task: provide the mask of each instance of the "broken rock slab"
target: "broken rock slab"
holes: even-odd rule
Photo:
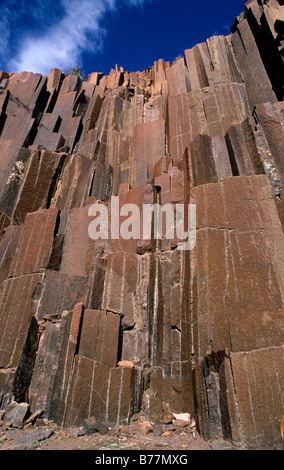
[[[11,439],[4,443],[0,448],[0,450],[30,450],[31,448],[35,448],[38,443],[42,441],[47,439],[53,435],[54,431],[50,428],[40,428],[30,431],[10,431],[5,435]],[[13,432],[12,436],[11,432]]]
[[[95,433],[106,434],[109,430],[108,426],[103,422],[99,420],[98,421],[95,417],[91,417],[86,419],[83,421],[83,427],[85,431],[88,435]]]
[[[220,451],[227,450],[235,450],[237,449],[228,442],[221,440],[213,440],[212,442],[211,440],[209,444],[213,451],[214,450]]]
[[[11,402],[9,405],[8,409],[9,410],[5,412],[4,418],[5,422],[8,422],[12,424],[10,426],[19,428],[23,427],[23,423],[29,411],[29,404],[27,403],[21,403]]]

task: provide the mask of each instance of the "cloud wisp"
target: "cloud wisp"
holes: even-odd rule
[[[0,31],[6,45],[6,51],[10,52],[10,58],[7,53],[1,57],[10,71],[18,72],[27,71],[49,74],[50,69],[55,67],[67,72],[73,64],[80,63],[82,53],[88,51],[94,54],[102,50],[103,42],[107,30],[103,28],[102,23],[105,15],[109,12],[124,5],[138,7],[151,0],[60,0],[60,11],[57,4],[58,20],[53,13],[53,22],[46,27],[35,31],[27,30],[23,34],[20,30],[21,40],[15,47],[11,58],[11,50],[12,44],[10,44],[10,51],[8,46],[10,42],[12,25],[11,9],[16,0],[6,0],[6,9],[0,21]],[[35,1],[31,12],[34,21],[40,21],[45,15],[49,15],[48,9],[53,8],[53,0],[48,0],[46,8],[42,9],[42,2]],[[26,1],[22,0],[15,14],[20,15],[24,10]]]

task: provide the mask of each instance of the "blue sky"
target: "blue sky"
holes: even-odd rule
[[[171,62],[188,49],[214,35],[228,35],[235,18],[244,10],[245,0],[89,0],[0,0],[0,35],[1,39],[0,56],[0,70],[11,72],[31,71],[48,74],[51,68],[56,67],[67,73],[70,67],[79,64],[81,70],[87,74],[96,71],[106,74],[117,64],[129,72],[146,69],[153,65],[154,61],[161,58]]]

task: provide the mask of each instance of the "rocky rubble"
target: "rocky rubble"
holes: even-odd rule
[[[200,436],[247,448],[282,448],[280,428],[283,411],[284,308],[283,165],[283,4],[276,0],[250,0],[234,23],[231,35],[214,37],[188,50],[171,64],[161,59],[144,72],[125,72],[121,66],[111,70],[108,77],[94,71],[85,81],[54,68],[45,76],[24,71],[20,74],[0,72],[0,416],[15,426],[40,412],[40,418],[66,429],[79,428],[90,418],[100,430],[128,426],[135,415],[145,413],[149,433],[176,432],[170,426],[191,430],[176,418],[167,424],[163,421],[170,410],[177,415],[189,413]],[[118,209],[131,202],[141,210],[144,204],[196,204],[196,244],[193,250],[179,250],[179,238],[169,238],[165,227],[161,239],[155,240],[153,220],[149,227],[150,235],[126,240],[122,237],[94,240],[89,235],[90,207],[98,202],[107,210],[111,209],[112,196],[117,197]]]
[[[116,425],[112,428],[105,427],[93,417],[87,418],[80,427],[64,428],[49,420],[42,418],[43,410],[39,410],[28,418],[13,423],[9,420],[9,410],[5,415],[4,421],[0,422],[0,450],[80,450],[85,449],[116,450],[148,450],[152,449],[163,450],[240,450],[227,442],[214,439],[207,443],[200,437],[196,429],[196,424],[187,412],[176,416],[170,412],[161,423],[148,422],[146,415],[142,412],[133,416],[127,426]],[[13,407],[14,411],[22,405],[29,406],[25,403]]]

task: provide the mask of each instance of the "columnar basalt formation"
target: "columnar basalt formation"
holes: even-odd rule
[[[283,68],[284,14],[282,0],[249,0],[233,26],[231,35],[214,37],[188,50],[172,64],[160,60],[144,72],[129,73],[118,67],[107,76],[94,72],[84,81],[55,69],[47,76],[25,72],[20,74],[0,72],[0,290],[0,405],[2,414],[11,399],[29,403],[32,412],[43,408],[44,416],[63,426],[78,426],[91,415],[108,425],[127,424],[134,413],[144,410],[152,420],[161,420],[167,411],[188,412],[195,418],[200,433],[207,439],[217,436],[247,448],[277,448],[281,445],[280,423],[283,415],[284,363],[284,278],[283,195],[284,173]],[[93,240],[88,233],[90,223],[89,208],[98,201],[110,210],[112,196],[119,196],[119,207],[125,204],[197,204],[197,236],[195,249],[179,251],[177,239],[168,239],[165,232],[159,241],[153,238]]]

